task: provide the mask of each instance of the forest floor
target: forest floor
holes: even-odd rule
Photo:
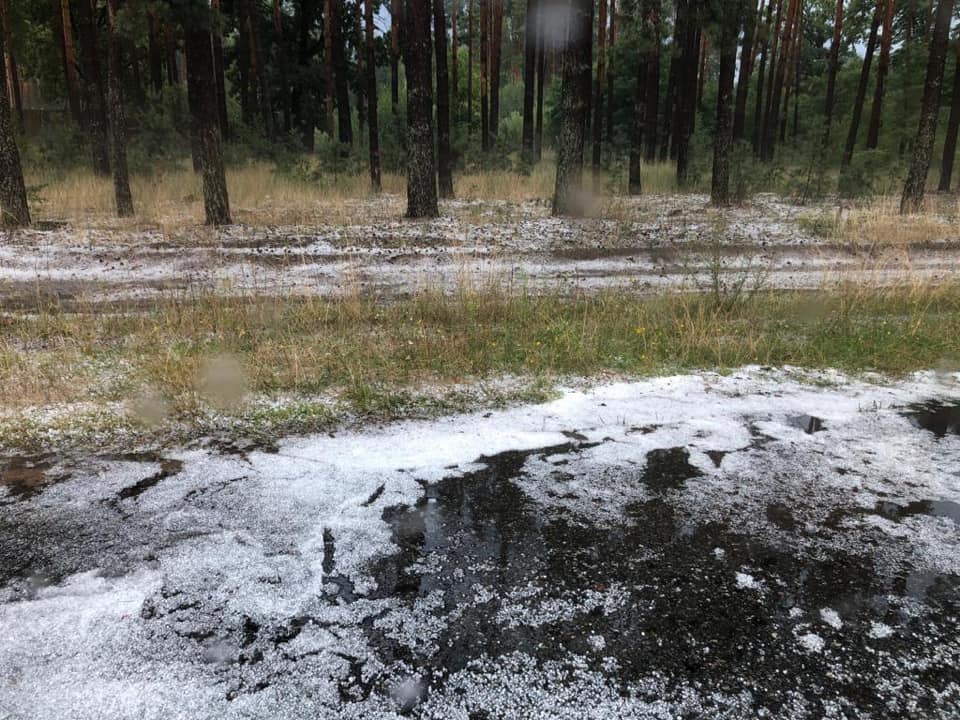
[[[4,237],[0,245],[0,308],[27,310],[52,301],[68,308],[126,307],[150,299],[201,294],[346,296],[358,293],[384,299],[407,296],[421,289],[446,291],[494,284],[536,292],[592,292],[610,288],[650,294],[670,289],[705,290],[719,284],[814,290],[839,281],[887,285],[907,279],[938,283],[953,275],[960,249],[955,202],[944,210],[904,221],[876,203],[854,208],[825,203],[800,205],[761,195],[744,205],[718,211],[710,207],[706,195],[676,194],[599,200],[592,217],[580,220],[555,219],[544,201],[513,202],[486,200],[444,202],[441,219],[414,223],[403,219],[403,199],[398,196],[320,203],[307,225],[238,225],[216,230],[91,222],[51,222]]]
[[[565,392],[549,404],[284,440],[270,449],[246,446],[175,449],[140,455],[97,454],[24,463],[0,483],[0,718],[400,718],[741,718],[898,717],[955,718],[960,712],[960,532],[960,375],[919,373],[895,383],[861,382],[834,372],[804,373],[751,369],[724,376],[707,372]]]

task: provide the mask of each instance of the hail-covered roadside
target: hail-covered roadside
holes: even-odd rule
[[[430,718],[955,717],[960,711],[960,387],[955,376],[919,375],[893,385],[868,384],[828,373],[798,377],[753,368],[728,376],[698,374],[573,391],[546,405],[290,440],[273,452],[226,453],[201,450],[47,464],[39,477],[23,468],[0,483],[0,718],[389,718],[406,714]]]

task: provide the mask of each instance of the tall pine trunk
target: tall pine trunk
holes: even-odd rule
[[[606,109],[606,141],[609,147],[613,145],[614,137],[614,123],[615,119],[614,108],[614,63],[617,33],[618,18],[616,0],[609,0],[609,37],[608,41],[607,82],[606,94],[607,98]]]
[[[100,64],[96,29],[91,6],[88,0],[75,0],[73,6],[77,22],[81,47],[87,104],[87,122],[92,145],[94,174],[105,177],[110,175],[109,146],[105,88]]]
[[[553,211],[555,216],[580,215],[585,211],[582,183],[585,138],[588,119],[592,64],[593,0],[571,0],[570,25],[564,49],[560,105],[559,109],[560,123],[557,151],[557,167]]]
[[[373,7],[374,0],[364,0],[365,30],[365,50],[366,54],[365,71],[368,100],[367,104],[369,141],[368,142],[371,188],[374,193],[380,193],[382,188],[381,171],[381,162],[379,144],[379,130],[375,43],[375,29]]]
[[[949,192],[951,185],[953,168],[955,160],[958,135],[960,128],[960,41],[956,41],[956,48],[957,57],[951,99],[951,107],[941,163],[938,192]]]
[[[479,0],[479,21],[480,25],[479,36],[480,72],[480,102],[481,148],[485,153],[491,149],[490,135],[490,115],[488,79],[490,58],[489,18],[490,14],[489,4],[491,0]]]
[[[543,140],[544,96],[546,63],[546,39],[543,24],[543,18],[538,13],[537,24],[537,65],[535,126],[534,139],[534,146],[536,161],[542,160]]]
[[[503,9],[504,0],[490,0],[491,6],[490,20],[491,24],[490,37],[491,46],[490,51],[490,115],[489,122],[491,138],[494,142],[499,134],[502,55]]]
[[[744,20],[745,29],[741,52],[739,78],[737,83],[733,124],[733,137],[735,141],[743,139],[745,134],[747,101],[755,54],[755,48],[754,44],[759,20],[758,15],[756,0],[746,0],[748,11]],[[761,12],[763,6],[761,1]]]
[[[878,148],[881,122],[882,106],[885,90],[885,83],[889,69],[893,30],[893,24],[895,9],[895,0],[885,0],[885,10],[883,24],[883,32],[878,63],[876,83],[866,143],[866,149],[874,149]]]
[[[711,201],[714,205],[723,206],[730,203],[730,175],[731,153],[733,142],[733,126],[734,82],[737,58],[737,43],[740,27],[742,0],[737,0],[736,7],[727,7],[725,12],[719,19],[720,24],[719,53],[719,72],[711,193]],[[747,23],[752,22],[752,18],[748,18]]]
[[[457,126],[456,122],[459,115],[459,43],[458,32],[459,0],[454,0],[451,4],[451,43],[450,64],[451,86],[451,129],[454,134]]]
[[[603,105],[604,101],[606,62],[606,39],[607,5],[606,0],[599,0],[599,11],[597,29],[598,46],[597,51],[597,60],[596,81],[594,89],[592,136],[592,168],[595,173],[600,171],[602,156]]]
[[[841,161],[841,169],[847,168],[852,160],[855,148],[869,81],[871,65],[877,42],[877,36],[882,16],[881,13],[883,0],[877,0],[877,5],[874,13],[857,91],[853,107],[853,112],[845,146]]]
[[[760,60],[756,87],[752,136],[751,134],[753,154],[759,158],[762,132],[763,112],[765,97],[765,87],[766,73],[770,48],[770,36],[773,12],[773,0],[768,0],[763,32],[761,36],[761,43]]]
[[[343,30],[344,19],[342,12],[344,8],[342,2],[335,0],[332,4],[332,31],[334,75],[334,83],[336,94],[338,137],[342,153],[347,153],[354,140],[350,104],[350,97],[348,68],[345,43],[346,39]]]
[[[407,162],[408,181],[407,186],[407,216],[411,218],[439,217],[433,114],[433,96],[431,20],[431,0],[405,0],[403,32],[404,40],[402,44],[407,82],[408,155]]]
[[[936,135],[949,33],[954,0],[939,0],[936,10],[936,17],[933,34],[931,41],[919,125],[914,147],[913,157],[902,197],[900,210],[901,214],[916,212],[922,208],[926,181]]]
[[[839,64],[839,52],[842,40],[844,13],[844,0],[837,0],[837,4],[829,59],[828,76],[824,117],[824,130],[822,146],[825,150],[829,144],[836,94],[836,82]]]
[[[335,13],[333,7],[337,0],[324,0],[323,23],[324,31],[323,35],[324,43],[324,90],[325,130],[329,137],[333,138],[334,126],[335,88],[333,47],[334,39],[333,21]]]
[[[4,35],[4,50],[6,70],[6,76],[11,110],[16,126],[21,132],[24,128],[24,117],[18,65],[16,59],[13,48],[13,40],[12,19],[9,12],[9,0],[0,0],[0,30]]]
[[[525,164],[531,164],[534,159],[534,110],[536,91],[537,39],[537,0],[527,0],[524,36],[524,87],[522,117],[522,157]]]
[[[436,65],[436,87],[437,99],[436,118],[437,122],[438,174],[439,197],[446,199],[452,198],[454,194],[452,175],[451,128],[450,115],[449,82],[447,60],[446,35],[446,26],[444,8],[444,0],[432,0],[434,25],[434,42]]]
[[[670,156],[670,150],[673,143],[675,112],[680,71],[680,63],[682,56],[681,37],[683,33],[683,16],[681,10],[685,0],[676,0],[675,5],[676,10],[671,50],[670,64],[668,70],[668,78],[666,96],[663,112],[663,119],[660,136],[659,160],[664,163]]]
[[[151,11],[148,15],[148,58],[151,86],[155,94],[159,94],[162,90],[163,84],[163,44],[162,29],[159,17],[156,13]],[[68,0],[57,0],[57,2],[68,2]]]
[[[0,32],[0,226],[10,228],[30,225],[30,216],[20,157],[16,142],[8,94],[6,66],[4,56],[5,40]]]
[[[662,0],[648,0],[650,7],[649,21],[650,25],[650,43],[644,64],[646,72],[644,109],[644,137],[645,147],[644,158],[646,162],[651,163],[655,162],[657,149],[659,108],[660,76],[661,22]]]
[[[390,60],[391,64],[391,104],[393,115],[398,114],[399,100],[399,73],[400,51],[400,38],[402,22],[402,0],[390,0],[391,30]]]
[[[127,155],[126,120],[123,93],[121,41],[117,31],[116,22],[119,0],[107,0],[109,38],[108,55],[108,100],[110,115],[111,164],[114,184],[116,211],[118,218],[130,217],[134,215],[134,207],[130,188]]]
[[[212,24],[211,14],[203,0],[193,0],[189,12],[183,19],[188,91],[194,98],[192,105],[193,119],[200,142],[202,185],[203,189],[206,223],[215,226],[230,224],[231,220],[221,143],[216,96],[216,84],[210,35]]]
[[[789,4],[782,37],[779,42],[779,52],[770,100],[770,109],[764,124],[764,134],[761,149],[761,159],[771,161],[774,157],[780,114],[780,105],[787,78],[788,69],[792,60],[793,39],[799,11],[800,0],[789,0]]]
[[[213,20],[212,35],[214,68],[216,83],[218,116],[222,138],[227,139],[230,135],[227,107],[227,97],[225,79],[225,66],[222,33],[222,24],[223,20],[221,8],[221,0],[212,0],[211,5],[213,12]]]
[[[78,72],[73,37],[72,21],[69,6],[69,0],[54,0],[53,14],[55,31],[57,35],[55,41],[61,50],[65,84],[69,108],[74,121],[81,129],[86,130],[85,118],[83,114]]]
[[[475,0],[467,0],[468,4],[468,24],[467,39],[468,45],[467,70],[467,110],[468,136],[472,137],[474,125],[474,6]]]

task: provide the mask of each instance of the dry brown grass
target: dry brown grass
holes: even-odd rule
[[[843,204],[807,220],[819,234],[859,248],[904,247],[942,241],[960,241],[960,199],[952,195],[929,194],[923,212],[902,217],[899,212],[900,197],[892,195],[878,197],[859,203]]]

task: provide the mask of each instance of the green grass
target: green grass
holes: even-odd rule
[[[748,364],[836,368],[855,373],[868,370],[896,375],[923,368],[956,368],[960,357],[960,287],[903,286],[891,289],[842,287],[820,292],[772,292],[723,298],[679,294],[650,298],[612,292],[589,297],[510,295],[494,289],[464,292],[451,297],[428,293],[386,305],[355,297],[341,300],[205,297],[164,301],[145,311],[96,315],[61,312],[55,305],[30,316],[8,316],[0,326],[0,386],[6,388],[0,407],[8,418],[0,424],[0,445],[21,445],[19,435],[40,446],[53,421],[41,420],[36,408],[81,401],[115,408],[108,421],[96,410],[84,411],[98,419],[93,438],[174,424],[188,432],[211,428],[219,416],[248,433],[306,432],[325,428],[349,416],[385,418],[437,414],[546,398],[555,379],[567,376],[646,376],[702,369],[726,370]],[[471,390],[503,375],[522,379],[513,386]]]

